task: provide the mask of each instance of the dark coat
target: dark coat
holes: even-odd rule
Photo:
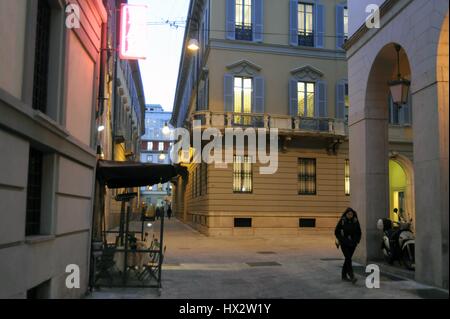
[[[335,231],[335,235],[339,242],[343,246],[352,247],[356,247],[359,243],[361,239],[361,230],[359,222],[357,216],[355,211],[352,219],[348,219],[346,216],[346,213],[344,213],[339,221],[336,226]]]

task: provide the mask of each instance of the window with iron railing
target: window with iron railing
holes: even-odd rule
[[[350,194],[350,170],[349,161],[347,158],[345,161],[344,177],[346,179],[344,180],[345,184],[345,195],[349,196]]]
[[[316,159],[306,158],[298,158],[298,195],[316,195]]]
[[[46,114],[47,108],[47,100],[48,96],[47,92],[48,88],[48,78],[50,46],[51,14],[51,8],[47,0],[39,0],[38,4],[36,30],[35,51],[34,60],[33,102],[32,107]]]
[[[41,215],[42,193],[43,165],[43,153],[33,148],[30,148],[28,170],[28,176],[26,204],[26,236],[40,235],[41,230]]]
[[[252,41],[253,39],[252,11],[252,0],[236,0],[236,24],[235,26],[236,30],[236,34],[235,36],[236,40],[241,40]]]
[[[299,3],[298,6],[298,44],[302,46],[309,46],[314,47],[314,13],[313,15],[314,10],[314,6],[311,4],[303,3]]]
[[[236,193],[252,193],[253,189],[252,165],[251,157],[247,156],[234,156],[233,167],[233,191]]]

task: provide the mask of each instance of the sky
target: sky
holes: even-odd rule
[[[173,104],[177,81],[179,64],[185,29],[182,24],[177,28],[171,26],[164,21],[178,21],[179,26],[181,21],[186,21],[187,13],[189,4],[189,0],[129,0],[129,4],[144,4],[148,6],[148,21],[151,24],[147,26],[146,37],[149,44],[147,50],[147,58],[139,62],[147,104],[161,104],[165,111],[171,112],[173,108]],[[155,23],[160,23],[160,25],[155,25]]]

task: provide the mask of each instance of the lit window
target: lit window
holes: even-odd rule
[[[346,6],[343,11],[343,15],[344,29],[344,38],[347,39],[348,37],[348,29],[349,23],[348,25],[349,20],[348,9]]]
[[[304,158],[299,158],[298,163],[298,188],[299,186],[298,193],[301,195],[316,195],[316,159]]]
[[[147,145],[147,150],[149,151],[153,150],[153,142],[148,142]]]
[[[153,161],[153,156],[152,155],[148,155],[147,158],[147,162],[150,163]]]
[[[164,149],[164,143],[163,142],[159,142],[158,146],[158,150],[161,151],[165,150]]]
[[[344,114],[346,121],[348,121],[349,107],[350,107],[349,98],[349,92],[348,83],[346,83],[345,86],[345,93],[344,97],[345,101],[345,111],[344,109],[345,114]]]
[[[298,39],[299,45],[306,46],[314,46],[314,40],[313,17],[313,4],[299,3],[298,6]]]
[[[252,30],[252,0],[236,0],[236,40],[246,40],[251,41],[253,37]]]
[[[252,83],[252,78],[242,77],[234,77],[234,113],[251,113],[252,105],[252,96],[253,92]],[[251,116],[234,116],[234,123],[238,123],[244,125],[251,125]]]
[[[253,185],[252,184],[252,167],[251,158],[248,156],[234,156],[233,171],[233,191],[236,193],[251,193]]]
[[[344,171],[345,179],[345,195],[350,195],[350,170],[349,161],[347,158],[345,161],[345,167]]]
[[[315,84],[308,82],[298,82],[298,116],[305,117],[314,117],[315,99]]]

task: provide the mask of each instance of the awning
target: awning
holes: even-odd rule
[[[105,185],[109,188],[126,188],[146,186],[169,182],[174,177],[179,175],[186,176],[187,174],[187,169],[179,165],[152,164],[132,162],[124,162],[99,160],[97,166],[97,178],[99,182]]]

